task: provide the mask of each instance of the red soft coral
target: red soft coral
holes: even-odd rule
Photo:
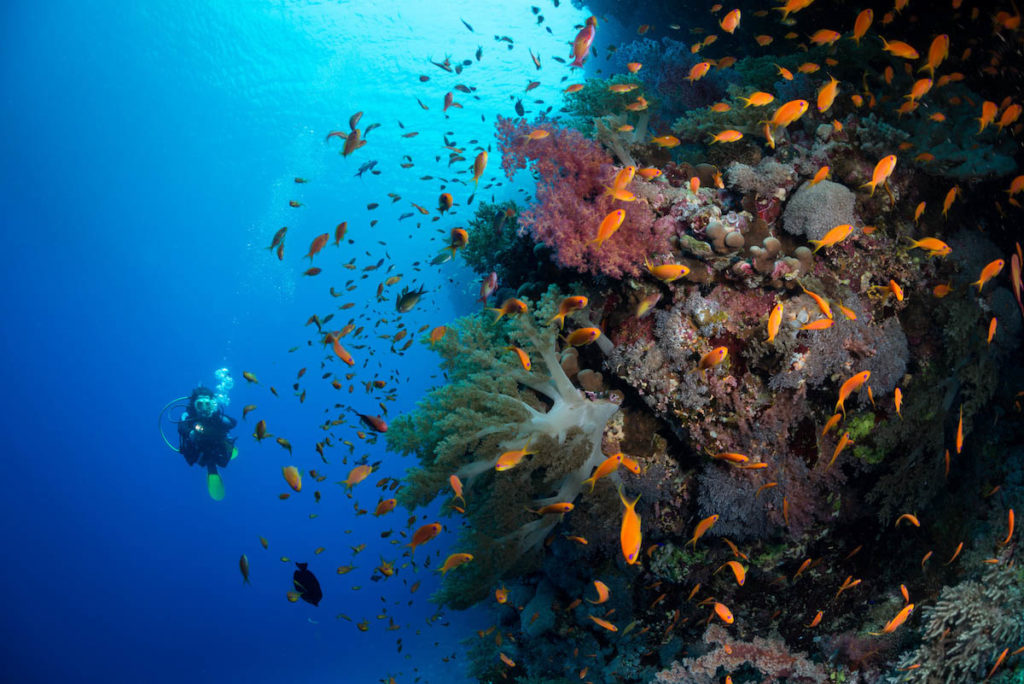
[[[639,273],[646,255],[669,250],[665,225],[655,225],[655,215],[646,201],[639,197],[633,202],[616,201],[604,192],[615,174],[611,159],[597,142],[588,139],[577,131],[558,127],[549,121],[542,120],[533,124],[498,117],[498,138],[503,151],[502,166],[510,178],[530,162],[538,179],[535,204],[520,216],[520,225],[532,232],[537,239],[553,249],[558,263],[564,267],[617,278]],[[609,212],[622,208],[627,212],[623,224],[609,239],[599,246],[591,243],[596,237],[599,224]],[[539,140],[529,140],[526,133],[539,128],[549,131],[549,136]],[[630,188],[643,181],[634,181]]]

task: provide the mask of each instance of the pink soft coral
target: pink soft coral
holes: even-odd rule
[[[633,202],[618,202],[604,192],[615,174],[611,159],[597,142],[588,139],[577,131],[558,127],[549,121],[542,120],[535,124],[498,117],[498,134],[503,153],[502,166],[510,178],[530,162],[538,179],[535,204],[520,216],[520,224],[555,251],[556,260],[561,266],[617,278],[639,273],[646,255],[669,250],[666,226],[655,222],[655,215],[645,199],[639,197]],[[627,212],[621,228],[600,246],[591,244],[604,217],[613,210],[622,208]],[[527,133],[540,128],[549,131],[549,136],[539,140],[528,140]],[[644,181],[636,180],[627,188],[632,190]]]

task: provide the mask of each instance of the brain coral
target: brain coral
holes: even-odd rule
[[[786,205],[782,217],[782,226],[788,232],[795,235],[802,235],[809,239],[820,240],[829,230],[839,225],[855,223],[854,210],[855,197],[853,192],[841,184],[826,180],[812,186],[805,183],[794,194]]]

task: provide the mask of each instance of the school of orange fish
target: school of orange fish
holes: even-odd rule
[[[947,120],[943,107],[976,107],[979,136],[990,126],[1007,135],[1020,136],[1022,105],[1008,96],[1003,102],[984,101],[980,103],[941,98],[943,87],[969,78],[963,72],[948,70],[957,35],[925,36],[915,33],[906,13],[926,10],[921,0],[896,0],[893,7],[877,19],[871,9],[856,12],[843,3],[835,3],[833,27],[791,29],[814,0],[787,0],[781,7],[755,12],[761,28],[769,21],[780,27],[778,35],[746,33],[741,10],[709,5],[710,19],[694,20],[730,36],[766,48],[788,41],[793,51],[810,47],[831,48],[844,41],[859,45],[870,40],[879,41],[892,62],[884,68],[882,80],[869,89],[867,73],[859,86],[849,80],[822,76],[815,103],[802,99],[780,103],[754,131],[723,127],[707,141],[707,145],[757,144],[774,151],[790,127],[809,114],[840,129],[844,124],[828,114],[842,97],[859,110],[869,111],[884,104],[904,100],[897,110],[900,117],[914,115],[921,107],[930,111],[928,118],[936,123]],[[396,322],[395,332],[380,335],[393,352],[402,354],[421,336],[431,347],[440,342],[449,330],[443,325],[422,324],[415,331],[402,320],[404,315],[414,311],[427,289],[411,284],[395,295],[396,317],[370,325],[355,317],[340,327],[334,313],[310,316],[305,325],[316,327],[315,339],[309,343],[325,350],[318,375],[336,390],[352,394],[360,387],[380,408],[364,413],[341,402],[326,411],[337,415],[319,424],[324,436],[314,444],[323,466],[315,469],[284,466],[281,471],[288,490],[278,495],[283,501],[303,492],[304,480],[318,485],[328,479],[327,468],[334,466],[329,449],[348,449],[341,461],[349,467],[346,477],[338,482],[350,499],[379,466],[364,456],[349,464],[359,444],[373,445],[388,428],[388,403],[395,401],[399,378],[396,373],[378,376],[368,370],[371,357],[383,371],[382,348],[368,338],[372,331]],[[460,168],[451,179],[426,175],[420,181],[442,184],[435,209],[405,199],[416,213],[403,214],[399,221],[417,215],[437,223],[456,211],[464,189],[470,194],[462,206],[470,206],[478,189],[491,191],[501,183],[487,183],[488,146],[475,139],[462,146],[445,134],[443,149],[448,166]],[[606,193],[626,207],[613,210],[594,228],[592,247],[599,250],[623,225],[631,203],[638,199],[629,186],[639,178],[648,183],[663,182],[659,168],[624,166],[617,169]],[[639,497],[628,497],[621,484],[617,489],[622,506],[619,537],[622,561],[628,566],[640,565],[659,551],[661,544],[644,545],[644,526],[636,510]],[[1014,7],[988,11],[966,0],[941,0],[935,11],[957,13],[958,21],[991,21],[994,39],[1020,44],[1020,14]],[[576,77],[599,50],[599,20],[593,16],[583,25],[558,29],[572,38],[566,57],[555,57],[561,81]],[[843,427],[848,401],[853,394],[866,390],[872,402],[870,371],[863,371],[839,382],[833,413],[820,432],[823,436],[835,429],[840,437],[824,468],[831,468],[845,449],[855,444]],[[709,595],[695,602],[702,589],[698,583],[681,604],[692,603],[687,618],[680,607],[673,612],[665,634],[689,620],[732,624],[745,609]],[[428,544],[446,529],[438,522],[421,523],[414,514],[397,534],[403,541],[407,561],[382,559],[373,579],[385,579],[412,565],[418,548]],[[342,298],[362,281],[380,276],[376,302],[389,301],[388,292],[404,280],[388,257],[362,267],[354,257],[339,265],[354,275],[338,289],[330,286],[331,297]],[[340,145],[340,155],[357,158],[373,149],[376,141],[368,135],[382,124],[373,123],[361,130],[362,111],[351,116],[347,128],[326,133],[325,145]],[[893,205],[897,201],[888,184],[911,149],[897,142],[891,153],[880,157],[869,178],[863,178],[862,192],[886,191]],[[815,255],[873,234],[876,227],[845,224],[833,227],[819,240],[809,240]],[[323,232],[314,236],[302,258],[310,261],[302,276],[327,279],[327,269],[312,264],[330,262],[331,233]],[[640,475],[644,466],[622,452],[607,456],[584,483],[591,493],[600,480],[614,475],[619,467]],[[644,260],[644,271],[659,283],[684,287],[691,270],[685,263],[654,263]],[[398,501],[392,494],[404,485],[398,479],[386,477],[375,483],[381,493],[371,511],[355,505],[357,516],[371,512],[378,518],[392,513]],[[912,599],[905,583],[899,587],[905,605],[871,635],[890,635],[905,625],[925,598]],[[442,233],[445,243],[430,265],[442,267],[468,245],[471,234],[458,226]],[[756,90],[710,106],[710,112],[726,113],[736,106],[762,108],[776,102],[775,94]],[[491,627],[479,637],[495,634],[503,680],[525,676],[520,665],[500,648],[504,640],[515,642],[516,634]],[[753,561],[725,537],[733,558],[720,563],[715,573],[727,569],[738,586],[744,586]],[[992,564],[1012,563],[1015,544],[1014,510],[1005,510],[1007,529],[997,542],[998,553],[984,562]],[[800,329],[810,334],[832,327],[834,314],[828,298],[797,284],[820,308],[821,318],[804,323]],[[563,299],[549,325],[562,332],[568,319],[588,306],[588,297],[576,294]],[[700,374],[727,369],[730,349],[720,345],[701,355],[693,370]],[[500,473],[514,468],[534,453],[529,438],[522,446],[495,455],[493,470]],[[768,472],[770,464],[737,452],[711,453],[707,456],[731,467]],[[937,236],[908,237],[909,249],[922,249],[928,257],[945,258],[954,250]],[[580,347],[596,342],[602,335],[601,326],[583,326],[562,333],[563,346]],[[765,321],[763,339],[773,344],[786,317],[785,300],[779,295]],[[1024,256],[1019,243],[1010,255],[1009,282],[1023,317],[1021,267]],[[686,78],[692,85],[714,69],[728,69],[738,60],[725,55],[696,63]],[[494,323],[525,314],[531,305],[517,298],[509,298],[491,310]],[[1024,189],[1024,174],[1013,178],[997,208],[1001,214],[1021,210],[1017,197]],[[972,283],[979,297],[989,283],[1002,276],[1006,260],[1001,258],[986,264]],[[612,612],[588,616],[596,628],[624,637],[638,626],[636,620],[621,630]],[[308,236],[293,236],[285,226],[274,233],[268,248],[281,263],[286,261],[286,243],[296,238],[305,244]],[[463,514],[470,494],[457,472],[449,475],[453,511]],[[272,418],[258,418],[252,433],[257,442],[270,437],[292,456],[292,442],[269,431]],[[584,600],[595,606],[608,602],[612,590],[600,579],[594,578],[592,595],[582,596],[564,610],[570,610]],[[457,102],[455,92],[472,95],[476,88],[459,83],[443,95],[442,113],[454,108],[471,108],[470,101]],[[695,552],[699,541],[715,526],[718,514],[694,521],[688,543]],[[475,559],[470,552],[454,552],[442,561],[438,571],[443,577]],[[447,76],[459,76],[483,56],[479,49],[474,60],[456,61],[431,62]],[[872,286],[876,294],[901,302],[909,295],[894,276],[886,284]],[[571,516],[575,502],[559,501],[530,510],[538,516]],[[941,214],[945,219],[956,201],[970,201],[969,190],[954,184],[945,194]],[[1024,651],[1024,644],[1010,644],[994,659],[988,677]],[[333,246],[341,251],[357,244],[348,231],[348,221],[341,221],[333,231]],[[668,134],[651,136],[649,142],[654,149],[671,150],[682,145],[677,136]],[[526,374],[535,370],[528,351],[516,345],[507,347]],[[817,629],[831,608],[824,605],[813,614],[799,618],[807,631]],[[961,454],[965,444],[963,406],[951,444],[954,454]],[[928,521],[909,511],[900,515],[894,526],[927,527]],[[695,55],[703,53],[725,35],[710,33],[690,49]],[[924,200],[915,207],[905,207],[904,215],[915,227],[927,210]],[[306,392],[300,382],[308,371],[305,366],[297,371],[292,389],[299,402],[305,402]],[[896,91],[892,84],[900,70],[913,79],[909,92]],[[817,568],[824,559],[805,558],[791,580]],[[482,282],[479,291],[485,304],[498,285],[493,275]],[[858,586],[862,580],[848,575],[835,591],[836,598]],[[641,112],[649,105],[643,94],[635,93],[636,99],[624,106],[628,112]],[[891,399],[897,418],[901,418],[905,390],[897,386]],[[510,600],[509,590],[503,585],[494,587],[493,600],[504,607]],[[812,186],[830,177],[830,168],[824,165],[805,181]],[[574,672],[580,680],[593,682],[598,662]],[[808,60],[798,70],[809,77],[818,74],[823,67]],[[531,141],[544,140],[551,132],[539,126],[525,136]],[[639,84],[615,84],[609,87],[613,93],[634,93]],[[634,314],[642,318],[659,300],[646,298]],[[940,300],[953,290],[948,282],[934,287],[933,297]],[[895,32],[902,25],[906,41],[880,36],[878,31]],[[998,334],[996,316],[989,318],[988,343]],[[932,155],[923,149],[913,158],[916,164],[927,164]],[[836,59],[827,56],[824,68],[844,71]],[[792,71],[777,65],[779,79],[794,80]],[[582,83],[565,87],[565,98],[584,89]],[[242,555],[240,570],[248,583],[249,559]],[[857,315],[838,301],[832,301],[848,319]],[[529,65],[540,71],[541,60],[531,49]],[[261,384],[255,373],[247,372],[243,376],[252,386]],[[769,479],[756,492],[754,498],[777,484]],[[694,194],[700,190],[700,178],[693,177],[689,187]],[[633,61],[627,68],[632,75],[640,71],[644,65]],[[943,455],[945,475],[949,475],[950,449]],[[972,48],[964,46],[959,61],[966,63]],[[409,170],[415,163],[407,154],[400,166]],[[302,591],[288,591],[287,600],[298,601]],[[336,568],[339,575],[348,574],[355,566],[347,565]],[[580,545],[589,544],[585,536],[567,536]],[[946,564],[954,563],[963,547],[962,541]],[[355,625],[364,632],[370,629],[369,620],[362,620]],[[336,308],[340,313],[357,305],[347,301]],[[243,409],[243,420],[258,408],[253,404]],[[788,521],[788,501],[783,497],[782,516]],[[371,163],[359,172],[381,173]],[[428,266],[417,261],[409,266],[416,272]],[[858,545],[844,557],[847,561],[862,549]],[[513,38],[495,36],[495,40],[513,45]],[[388,619],[387,630],[399,629],[393,618]],[[389,193],[393,204],[404,200],[396,193]],[[300,210],[304,203],[292,199],[290,207]],[[715,186],[724,188],[720,173],[716,173]],[[761,573],[778,573],[776,568],[758,568]],[[637,31],[641,36],[652,29],[646,24]],[[338,428],[350,431],[345,437],[335,436]],[[661,581],[644,587],[657,592]],[[320,502],[321,490],[313,491],[314,502]],[[634,632],[642,635],[651,628],[645,625]],[[651,610],[666,597],[662,594],[651,605]],[[406,131],[402,137],[415,137],[418,131]],[[378,202],[370,202],[367,211],[378,209]],[[932,553],[930,549],[921,561],[922,568]],[[929,44],[923,56],[915,48]],[[430,83],[430,76],[421,75],[419,82]],[[298,186],[311,181],[297,176]],[[419,581],[410,586],[411,593],[419,589]],[[527,93],[539,83],[530,80]],[[417,99],[423,111],[431,107]],[[259,538],[264,549],[268,548],[267,539]],[[380,681],[397,681],[390,675]],[[356,419],[350,423],[346,411]],[[730,673],[722,681],[732,682]]]

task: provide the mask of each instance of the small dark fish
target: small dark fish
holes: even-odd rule
[[[538,81],[530,81],[524,90],[527,92],[536,88],[540,86],[540,82]]]
[[[373,123],[369,124],[363,133],[364,140],[369,133],[369,132],[375,129],[380,127],[382,125],[379,123]]]
[[[312,572],[308,570],[308,564],[296,562],[297,569],[293,574],[293,585],[296,591],[299,592],[301,598],[316,607],[322,599],[323,595],[319,582]]]
[[[517,115],[521,117],[525,115],[525,109],[523,105],[521,100],[517,100],[515,106],[515,111]]]
[[[376,160],[371,160],[362,164],[355,175],[357,177],[361,177],[365,172],[370,171],[377,165],[378,161]]]
[[[421,107],[424,110],[429,110],[429,107],[422,102],[419,98],[416,98],[417,102]]]
[[[482,47],[478,47],[478,48],[475,54],[476,60],[479,62],[482,58],[483,50],[482,52]]]
[[[403,213],[398,219],[398,221],[400,221],[410,217],[414,216],[414,213],[408,212],[410,213]]]
[[[283,240],[287,232],[288,227],[281,227],[275,234],[272,240],[272,244],[266,249],[272,250],[280,244],[283,244]]]
[[[475,32],[472,26],[463,19],[460,18],[460,20],[464,25],[469,30],[472,32]]]
[[[454,89],[464,93],[472,93],[474,89],[462,84],[457,84]]]
[[[429,76],[424,75],[420,75],[419,77],[419,81],[422,82],[426,82],[430,81]]]
[[[452,72],[452,68],[451,68],[449,59],[447,57],[443,63],[434,62],[433,60],[428,60],[433,64],[446,71],[450,73]]]
[[[412,290],[411,292],[407,286],[396,298],[396,310],[400,313],[406,313],[410,311],[415,307],[422,295],[427,291],[421,287],[419,290]]]
[[[557,56],[553,56],[552,59],[560,63],[565,64],[566,62],[567,61],[563,58]]]

